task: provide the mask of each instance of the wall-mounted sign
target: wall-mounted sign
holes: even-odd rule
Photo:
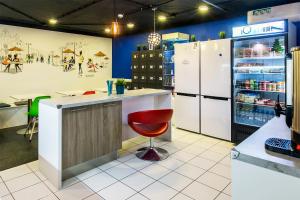
[[[239,27],[234,27],[233,30],[233,37],[240,37],[251,36],[268,34],[277,33],[282,33],[286,31],[285,21],[277,21],[275,22],[264,23],[258,24],[245,26]]]
[[[300,1],[296,3],[285,4],[283,5],[277,6],[248,11],[247,16],[247,20],[248,24],[253,24],[269,22],[274,21],[287,20],[290,22],[296,22],[300,20]]]
[[[252,15],[255,16],[263,15],[266,14],[270,14],[272,12],[272,8],[268,7],[270,8],[265,8],[254,10],[252,11]]]

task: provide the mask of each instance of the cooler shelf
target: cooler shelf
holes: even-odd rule
[[[244,57],[240,58],[236,57],[233,59],[238,60],[264,60],[273,59],[271,60],[276,59],[285,59],[285,56],[271,56],[267,57]]]
[[[235,88],[236,90],[241,91],[256,92],[261,92],[276,93],[283,93],[283,94],[286,92],[282,91],[271,91],[261,90],[257,90],[245,89]]]
[[[272,108],[276,105],[272,105],[260,104],[251,103],[239,102],[237,101],[234,103],[238,104],[247,105],[254,106],[267,107]]]

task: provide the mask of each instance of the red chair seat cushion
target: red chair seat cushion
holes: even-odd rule
[[[164,133],[168,128],[168,123],[152,124],[146,124],[130,123],[130,127],[136,132],[146,137],[156,137]]]
[[[173,109],[164,109],[160,110],[151,110],[136,112],[132,113],[128,115],[128,123],[131,128],[136,132],[141,135],[148,137],[156,137],[164,133],[168,130],[169,126],[169,122],[171,119],[173,113]]]

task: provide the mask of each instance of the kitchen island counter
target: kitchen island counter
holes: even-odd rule
[[[276,117],[271,120],[243,142],[236,147],[233,151],[234,157],[239,160],[262,167],[279,172],[283,173],[300,178],[300,159],[282,154],[276,153],[265,149],[265,141],[269,138],[273,137],[274,138],[291,139],[291,130],[286,126],[285,119],[285,115],[278,118]]]
[[[233,149],[231,153],[232,161],[232,194],[233,200],[250,200],[257,199],[270,200],[293,199],[298,199],[299,195],[298,191],[300,187],[300,159],[269,151],[265,149],[265,141],[269,138],[276,138],[291,139],[291,131],[287,126],[285,122],[285,116],[280,117],[276,117],[271,120],[240,144]]]
[[[171,109],[171,91],[151,89],[136,90],[126,91],[124,95],[115,95],[107,96],[107,94],[103,93],[93,95],[55,98],[53,99],[41,100],[39,106],[39,127],[38,148],[40,168],[41,172],[45,175],[54,186],[61,189],[63,181],[107,162],[117,159],[118,154],[118,150],[122,148],[122,141],[138,136],[128,125],[127,120],[128,114],[133,112],[156,109]],[[171,127],[160,138],[164,140],[171,141]]]

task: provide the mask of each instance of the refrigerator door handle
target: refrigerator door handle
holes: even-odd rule
[[[182,96],[193,97],[197,97],[197,95],[195,94],[181,93],[177,93],[178,96]]]
[[[206,99],[211,99],[218,100],[227,101],[231,98],[224,97],[222,97],[210,96],[204,95],[203,97]]]

